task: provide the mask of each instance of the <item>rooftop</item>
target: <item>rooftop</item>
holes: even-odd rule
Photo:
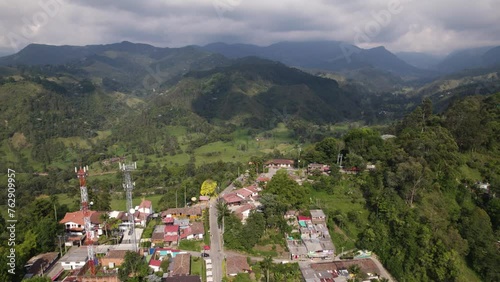
[[[285,159],[273,159],[268,161],[264,164],[276,164],[293,165],[294,163],[294,161],[293,160]]]
[[[48,267],[58,258],[59,254],[58,252],[48,252],[50,253],[45,253],[37,255],[33,257],[29,260],[26,263],[25,267],[28,267],[27,275],[31,274],[34,275],[41,273]]]
[[[59,222],[63,224],[73,222],[83,226],[84,224],[84,216],[83,211],[79,210],[81,211],[69,212],[68,211],[65,215],[65,217]],[[89,209],[89,213],[92,217],[92,214],[96,211],[90,211]]]
[[[324,219],[325,215],[324,212],[322,210],[318,209],[319,210],[310,210],[311,217],[314,218],[319,218],[323,217]]]
[[[195,215],[200,215],[203,213],[202,212],[201,208],[197,206],[192,206],[194,207],[173,208],[171,208],[163,212],[162,211],[162,216],[173,215],[171,214],[180,215],[186,215],[190,216]]]
[[[106,255],[105,257],[107,258],[120,259],[124,259],[126,254],[129,251],[125,250],[110,250]]]
[[[172,275],[189,275],[190,273],[190,261],[191,255],[189,254],[178,254],[173,260],[173,268]]]
[[[179,226],[177,225],[168,225],[164,227],[164,231],[165,233],[169,233],[178,232],[179,230]]]
[[[236,275],[236,274],[245,272],[251,270],[249,264],[248,266],[247,258],[243,256],[228,256],[226,260],[226,270],[228,275]]]
[[[74,262],[79,262],[86,261],[87,259],[87,247],[83,246],[84,247],[73,247],[58,261],[62,263],[67,262],[65,263]]]
[[[200,276],[188,275],[190,276],[167,277],[162,279],[162,282],[201,282],[201,280]]]
[[[333,270],[346,269],[353,265],[357,264],[363,272],[368,273],[380,273],[379,269],[374,262],[370,259],[359,259],[355,260],[351,260],[337,261],[325,263],[321,263],[311,264],[311,268],[317,271]]]
[[[225,202],[230,204],[231,203],[237,203],[243,201],[244,199],[237,195],[237,194],[233,192],[228,194],[227,194],[223,196],[223,198]]]
[[[146,199],[142,200],[139,206],[139,208],[151,208],[152,206],[152,202],[148,200],[144,200]]]

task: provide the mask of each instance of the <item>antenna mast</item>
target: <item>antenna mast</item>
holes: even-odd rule
[[[134,247],[134,251],[137,252],[137,246],[135,230],[135,223],[134,216],[135,210],[132,203],[132,191],[134,188],[135,183],[132,182],[131,177],[131,172],[137,169],[136,161],[135,163],[129,164],[123,164],[119,163],[120,168],[123,173],[123,186],[125,190],[126,194],[127,204],[127,212],[129,217],[130,227],[132,238],[132,242]]]
[[[88,166],[78,168],[75,167],[75,171],[79,180],[80,186],[81,198],[81,202],[82,210],[84,218],[84,225],[86,236],[85,245],[87,245],[88,257],[88,261],[90,268],[92,274],[95,274],[95,255],[93,243],[94,239],[94,229],[93,231],[90,219],[90,215],[88,197],[88,193],[86,185],[86,178],[88,174]]]

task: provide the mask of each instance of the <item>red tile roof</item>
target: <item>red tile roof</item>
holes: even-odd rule
[[[251,204],[244,204],[235,211],[236,214],[243,213],[243,212],[249,210],[251,210],[255,207]]]
[[[204,232],[204,226],[203,222],[193,222],[191,226],[192,233],[195,234],[203,234]]]
[[[164,223],[172,223],[174,222],[174,218],[172,217],[165,217],[163,220]]]
[[[236,193],[232,192],[234,193],[230,193],[223,196],[224,201],[229,204],[233,203],[237,203],[242,201],[244,200],[240,197],[236,195]]]
[[[139,208],[151,208],[152,204],[153,203],[149,200],[142,200],[142,201],[139,206]]]
[[[177,242],[179,237],[178,235],[165,235],[164,237],[164,241],[167,242]]]
[[[251,270],[250,266],[248,265],[247,258],[244,256],[228,256],[226,260],[226,271],[228,275],[240,273]]]
[[[244,188],[252,192],[253,193],[258,193],[257,187],[256,185],[252,185]]]
[[[300,221],[310,221],[311,219],[311,217],[301,216],[299,214],[298,219]]]
[[[83,226],[84,224],[84,218],[83,211],[80,210],[80,211],[66,213],[65,217],[59,222],[63,224],[70,222],[73,222]],[[93,213],[95,213],[95,211],[89,211],[90,215],[92,216]]]
[[[182,239],[187,238],[187,236],[191,235],[192,233],[193,235],[191,227],[189,227],[182,229],[182,231],[180,237]]]
[[[155,266],[159,267],[160,266],[162,261],[158,260],[151,259],[149,263],[150,266]]]
[[[166,226],[165,227],[164,232],[167,233],[174,232],[178,232],[179,230],[179,226],[177,225],[168,225]]]
[[[182,275],[189,275],[190,273],[190,262],[191,255],[189,254],[177,254],[173,260],[173,267],[172,274],[173,276]]]
[[[199,199],[201,201],[209,201],[210,199],[210,197],[208,196],[200,196]]]
[[[252,195],[252,191],[249,190],[244,188],[240,188],[242,189],[239,189],[233,192],[236,193],[244,197],[245,198],[246,198]]]
[[[270,179],[271,178],[265,177],[258,177],[257,180],[259,182],[268,182]]]

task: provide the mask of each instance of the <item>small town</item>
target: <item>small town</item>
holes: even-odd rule
[[[468,282],[500,282],[500,0],[465,1],[359,0],[346,1],[176,0],[109,1],[18,0],[0,1],[0,242],[0,282]]]
[[[196,282],[231,281],[240,274],[246,273],[255,276],[251,266],[266,259],[224,248],[224,226],[217,223],[217,215],[222,207],[244,225],[252,213],[262,213],[261,194],[276,173],[281,172],[297,184],[307,180],[307,174],[329,174],[331,169],[328,165],[313,163],[309,164],[303,175],[298,175],[292,159],[275,159],[265,162],[264,172],[251,181],[248,171],[235,180],[219,194],[201,195],[194,200],[195,204],[159,211],[154,209],[151,201],[144,197],[139,204],[128,211],[94,211],[86,209],[67,213],[59,223],[65,226],[65,235],[60,237],[60,252],[51,252],[36,255],[28,261],[26,278],[43,275],[54,281],[112,282],[119,281],[118,269],[123,266],[128,257],[135,255],[146,262],[149,269],[148,281],[167,281]],[[280,256],[269,258],[276,264],[297,264],[299,269],[293,278],[309,282],[347,281],[362,272],[365,276],[364,280],[393,281],[376,257],[369,251],[340,250],[334,246],[329,233],[327,216],[321,209],[305,210],[287,210],[282,216],[291,232],[283,234],[286,247]],[[83,189],[85,184],[87,167],[76,171]],[[114,240],[111,244],[99,244],[99,237],[111,235]],[[119,164],[126,176],[131,169],[136,169],[136,165]],[[356,173],[357,168],[341,169],[342,173]],[[249,186],[238,188],[235,184],[249,183]],[[129,177],[125,177],[124,187],[128,187],[127,181]],[[82,201],[82,208],[87,204]],[[368,169],[376,169],[373,165]]]

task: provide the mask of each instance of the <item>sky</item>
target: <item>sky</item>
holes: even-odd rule
[[[124,41],[146,43],[161,47],[179,47],[193,44],[202,45],[214,42],[239,43],[249,43],[263,46],[282,41],[336,40],[351,43],[364,48],[383,46],[394,52],[423,52],[443,55],[455,50],[475,47],[500,45],[500,0],[349,0],[128,0],[1,0],[0,5],[0,55],[12,54],[31,43],[58,45],[81,45],[114,43]]]

